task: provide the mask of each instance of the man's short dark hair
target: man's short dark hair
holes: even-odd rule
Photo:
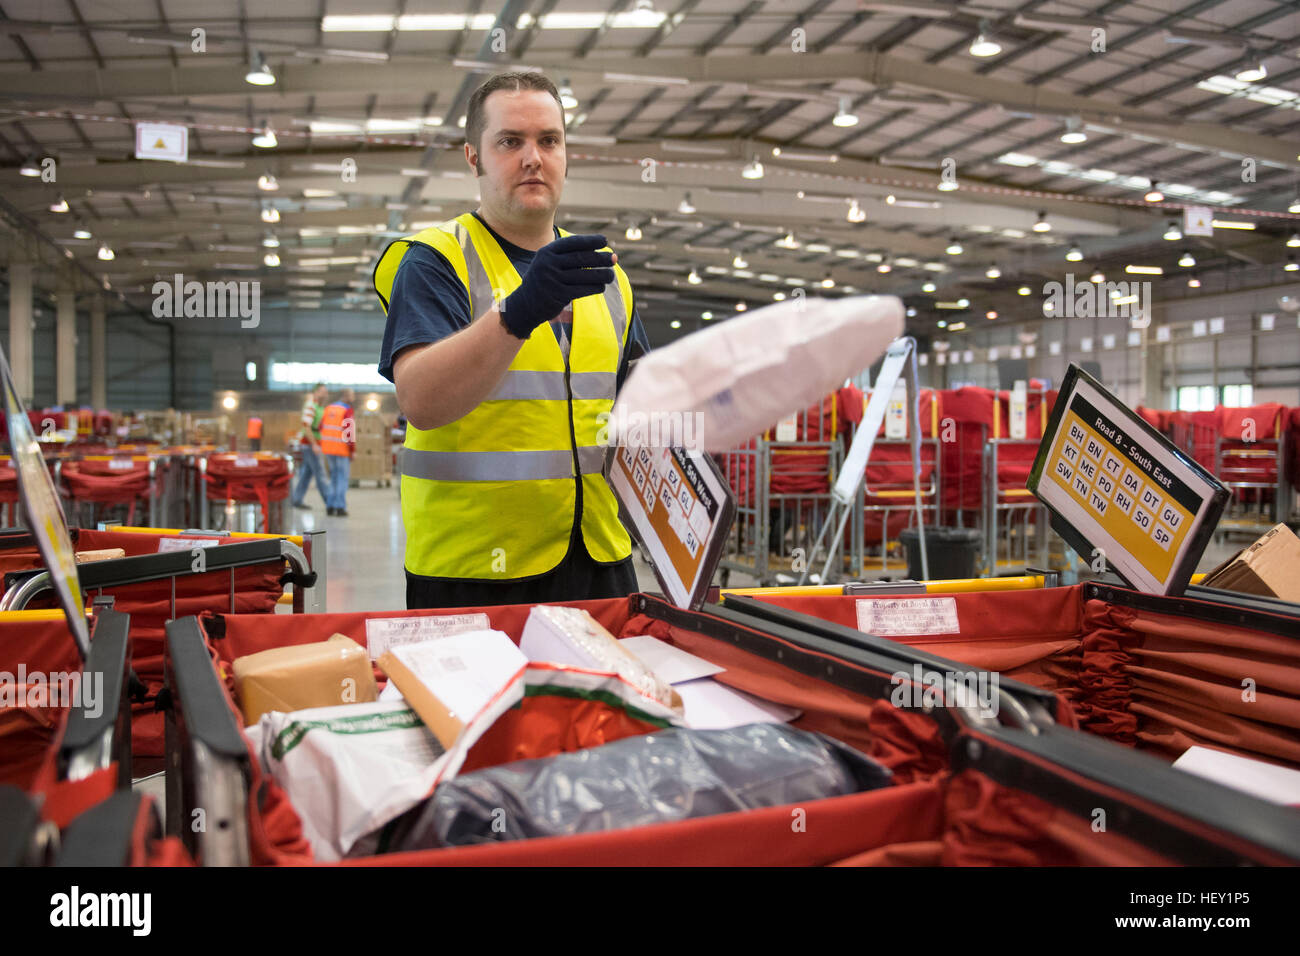
[[[555,100],[562,116],[564,112],[563,104],[558,90],[552,81],[539,71],[503,72],[492,76],[472,93],[468,104],[466,116],[466,141],[472,145],[477,153],[481,152],[480,141],[486,125],[485,102],[491,93],[501,90],[519,91],[524,90],[535,90],[549,93]],[[481,160],[477,165],[477,172],[483,174]]]

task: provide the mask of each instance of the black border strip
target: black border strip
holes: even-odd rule
[[[65,762],[75,750],[91,745],[118,722],[122,696],[126,693],[130,666],[129,615],[104,608],[96,614],[89,656],[83,668],[83,674],[97,672],[102,675],[101,691],[103,699],[101,713],[97,718],[90,718],[82,707],[72,707],[60,746],[60,762]]]
[[[1091,823],[1095,808],[1106,809],[1106,827],[1187,865],[1236,866],[1262,862],[1193,833],[1181,817],[1245,841],[1254,846],[1300,863],[1300,814],[1173,768],[1162,760],[1082,732],[1060,727],[1046,728],[1034,737],[1001,726],[974,730],[954,754],[954,770],[973,768],[1002,784],[1033,794]],[[1125,800],[1103,795],[1089,787],[1089,782],[1121,792]],[[1151,806],[1168,809],[1168,814],[1152,812]],[[1070,778],[1076,774],[1087,782]]]
[[[156,807],[146,804],[144,795],[128,790],[116,792],[100,803],[88,809],[72,820],[64,834],[61,849],[53,865],[57,867],[120,867],[130,865],[133,848],[132,843],[137,822],[142,811],[149,812],[151,820],[150,836],[156,838],[162,834]]]
[[[231,712],[204,641],[198,618],[192,616],[166,623],[166,651],[168,684],[173,705],[180,708],[184,728],[190,737],[201,741],[217,754],[243,761],[247,760],[248,752],[234,716]]]

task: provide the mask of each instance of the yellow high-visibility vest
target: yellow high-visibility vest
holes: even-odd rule
[[[614,563],[631,555],[631,541],[618,516],[617,503],[602,472],[607,448],[599,442],[614,401],[617,374],[630,326],[632,295],[627,275],[615,265],[615,279],[602,293],[573,300],[572,340],[567,361],[548,322],[537,327],[523,345],[492,395],[460,419],[435,429],[421,430],[408,422],[402,460],[401,499],[406,535],[405,568],[413,574],[438,578],[513,580],[538,576],[556,568],[567,554],[576,517],[578,481],[583,489],[579,540],[597,563]],[[520,285],[522,280],[495,238],[473,214],[466,214],[388,245],[376,266],[373,283],[386,313],[397,268],[412,243],[423,243],[442,254],[465,287],[473,320],[483,316]]]

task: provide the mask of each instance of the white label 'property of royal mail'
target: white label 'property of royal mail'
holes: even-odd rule
[[[882,637],[956,633],[960,632],[957,611],[956,598],[952,596],[933,597],[857,599],[858,630]]]
[[[391,618],[366,619],[366,640],[369,656],[376,660],[392,647],[423,642],[468,631],[487,630],[492,628],[488,617],[485,613]]]

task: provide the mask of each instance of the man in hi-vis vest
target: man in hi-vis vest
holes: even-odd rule
[[[375,267],[374,283],[388,317],[378,370],[396,384],[398,404],[409,421],[402,456],[401,500],[406,534],[407,605],[412,608],[499,605],[621,596],[636,590],[630,542],[604,474],[604,423],[630,363],[649,349],[628,281],[603,236],[569,234],[553,224],[567,170],[563,111],[556,87],[539,72],[494,75],[473,94],[467,108],[465,159],[476,175],[481,196],[479,209],[390,244]]]

